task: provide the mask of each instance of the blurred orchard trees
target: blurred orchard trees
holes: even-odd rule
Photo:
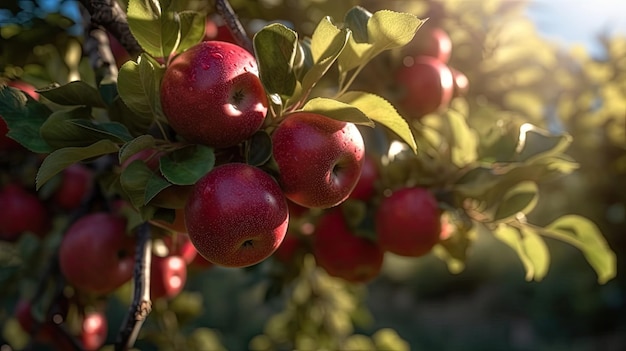
[[[547,239],[550,270],[544,271],[525,250],[514,251],[503,233],[495,222],[458,214],[455,199],[446,198],[448,222],[455,228],[453,239],[426,256],[414,260],[388,254],[379,278],[364,286],[326,275],[305,252],[310,250],[310,242],[285,261],[273,258],[265,264],[240,270],[190,268],[186,290],[173,299],[157,299],[136,345],[140,349],[185,349],[208,350],[231,349],[333,349],[360,350],[451,349],[455,350],[620,349],[626,342],[620,333],[626,326],[625,282],[619,275],[602,286],[579,250],[560,241]],[[626,172],[626,38],[599,37],[605,52],[594,58],[584,48],[565,49],[540,37],[525,11],[530,2],[500,0],[478,1],[377,1],[232,0],[231,4],[250,34],[259,30],[270,21],[278,21],[309,37],[324,15],[339,20],[356,4],[372,12],[383,9],[412,13],[421,18],[429,18],[414,38],[417,43],[430,28],[443,28],[452,40],[452,53],[447,65],[467,75],[470,90],[463,96],[457,96],[444,108],[424,116],[415,116],[400,103],[401,92],[395,74],[403,65],[408,49],[391,50],[373,59],[354,82],[356,88],[384,96],[414,125],[419,148],[429,157],[417,170],[412,156],[384,172],[382,184],[405,183],[410,172],[412,183],[440,190],[457,181],[452,175],[475,161],[485,166],[473,173],[471,192],[492,191],[495,198],[505,195],[510,186],[498,188],[490,177],[482,178],[481,170],[506,172],[516,168],[516,180],[529,180],[538,186],[531,200],[535,206],[522,220],[544,227],[566,214],[584,215],[597,225],[616,254],[618,272],[624,268],[626,195],[620,186]],[[55,8],[34,1],[32,7],[11,0],[1,6],[18,14],[3,24],[0,66],[3,79],[22,80],[40,88],[54,81],[63,84],[78,78],[94,80],[94,74],[81,54],[81,27],[72,23],[74,2],[62,1]],[[21,256],[40,261],[2,293],[2,342],[26,347],[28,340],[11,314],[16,297],[25,290],[33,292],[40,276],[34,268],[45,264],[36,254],[54,246],[54,240],[41,244],[32,238],[22,240],[17,247],[2,246],[2,250],[19,250]],[[130,286],[126,284],[107,301],[108,344],[113,342],[129,302]],[[514,158],[521,127],[526,129],[534,163],[525,168]],[[7,164],[20,165],[18,173],[35,175],[37,158],[11,156]],[[291,223],[297,231],[309,232],[320,213],[312,210]],[[221,26],[211,1],[187,1],[187,8],[205,12]],[[313,94],[323,95],[337,87],[330,74],[320,82]],[[386,141],[373,136],[378,155],[387,155]],[[463,227],[463,220],[475,223],[471,229]],[[3,268],[3,276],[13,274]]]

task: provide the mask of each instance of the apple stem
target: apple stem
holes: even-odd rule
[[[95,26],[101,26],[120,42],[133,59],[140,55],[143,51],[135,38],[130,31],[125,12],[115,0],[79,0],[90,15],[90,22]]]
[[[238,45],[239,45],[247,50],[252,53],[254,52],[252,41],[250,39],[247,35],[245,30],[241,22],[232,7],[228,0],[216,0],[215,6],[217,13],[223,18],[225,23],[233,36],[236,40]]]
[[[148,222],[144,222],[138,229],[137,237],[136,252],[133,283],[134,281],[133,300],[120,330],[115,346],[116,351],[128,350],[132,348],[142,327],[143,323],[151,311],[152,307],[152,303],[150,299],[150,272],[152,245],[150,226]]]

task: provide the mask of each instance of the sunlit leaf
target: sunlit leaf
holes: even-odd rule
[[[598,276],[598,283],[603,284],[614,278],[616,274],[616,257],[599,229],[593,222],[586,218],[576,215],[566,215],[559,218],[547,226],[541,234],[566,242],[581,250],[589,263],[596,272]]]
[[[160,100],[160,84],[163,71],[153,60],[143,53],[136,62],[129,60],[121,67],[118,78],[118,86],[119,94],[124,103],[130,110],[146,119],[154,120],[158,116],[162,116]]]
[[[259,68],[259,76],[266,90],[270,94],[278,94],[284,97],[289,97],[294,92],[296,85],[296,79],[294,69],[294,62],[296,57],[298,36],[296,32],[279,23],[275,23],[267,26],[262,29],[254,35],[253,40],[254,49]]]
[[[502,195],[502,199],[494,215],[494,221],[499,221],[508,219],[515,216],[519,213],[523,213],[525,214],[531,211],[535,206],[538,200],[538,187],[536,183],[531,181],[523,181],[508,190]]]
[[[367,117],[365,113],[355,106],[332,99],[319,97],[310,100],[303,106],[302,110],[304,111],[323,115],[336,120],[358,124],[366,125],[372,127],[374,126],[374,122]]]
[[[398,113],[394,107],[385,99],[377,95],[365,92],[355,91],[350,91],[337,98],[338,101],[354,106],[364,113],[370,119],[384,126],[393,132],[405,142],[406,142],[413,151],[417,153],[417,146],[414,137],[408,124]]]

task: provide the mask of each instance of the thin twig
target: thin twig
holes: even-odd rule
[[[133,300],[127,315],[119,333],[115,346],[115,351],[124,351],[133,347],[143,323],[151,311],[152,305],[150,298],[150,284],[151,246],[151,233],[149,224],[146,222],[139,227],[137,235],[136,254],[135,259]]]
[[[226,25],[235,39],[239,45],[247,50],[252,53],[254,51],[252,42],[249,37],[248,37],[244,28],[238,17],[234,11],[228,0],[216,0],[216,12],[223,18]]]
[[[103,27],[95,25],[89,20],[90,16],[86,9],[82,6],[81,12],[85,21],[85,38],[83,46],[84,51],[89,60],[91,66],[96,73],[97,81],[103,81],[116,82],[118,74],[115,58],[111,49],[109,39]]]

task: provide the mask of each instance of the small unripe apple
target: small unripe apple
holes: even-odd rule
[[[347,223],[341,210],[333,209],[319,220],[314,233],[313,251],[317,264],[326,270],[329,275],[341,278],[351,282],[360,283],[368,282],[380,274],[384,256],[383,252],[374,241],[353,234]]]
[[[396,80],[402,90],[399,102],[406,111],[408,115],[417,117],[418,118],[430,113],[434,113],[447,106],[452,99],[454,87],[454,81],[452,73],[449,67],[444,63],[430,56],[405,57],[404,64],[396,73]]]
[[[107,337],[108,327],[106,316],[101,312],[96,311],[92,312],[85,313],[82,323],[81,330],[79,335],[83,348],[88,351],[99,350],[105,342]]]
[[[440,211],[437,200],[427,188],[407,187],[394,191],[390,196],[383,199],[380,203],[375,216],[375,225],[379,246],[387,251],[403,256],[418,257],[427,254],[439,242],[441,230]]]
[[[17,240],[22,233],[29,232],[42,236],[46,234],[50,227],[50,217],[44,205],[38,197],[17,183],[10,183],[0,190],[0,202],[1,206],[0,215],[0,240],[12,241]]]
[[[156,299],[164,297],[168,298],[172,298],[178,295],[183,290],[187,277],[187,264],[182,257],[175,255],[169,255],[164,257],[154,256],[152,257],[150,279],[150,294],[152,299]]]
[[[116,289],[128,281],[133,274],[135,245],[136,239],[126,232],[126,219],[112,214],[99,212],[89,214],[80,218],[69,227],[62,240],[59,250],[59,261],[61,270],[68,283],[83,291],[98,294],[106,294]]]
[[[93,175],[91,170],[85,166],[80,164],[74,164],[66,168],[62,173],[62,178],[61,183],[54,193],[53,198],[54,203],[63,209],[68,210],[74,209],[80,206],[84,198],[91,191]]]
[[[280,123],[272,135],[273,155],[279,170],[279,182],[287,198],[299,205],[310,208],[327,208],[335,206],[346,200],[358,182],[364,157],[364,144],[363,139],[358,129],[354,124],[335,120],[319,114],[304,112],[297,112],[290,115]]]
[[[361,170],[361,174],[357,183],[350,195],[349,198],[359,200],[366,201],[370,199],[373,195],[375,190],[375,184],[379,176],[378,165],[374,159],[373,156],[366,154],[364,160]]]
[[[218,148],[224,148],[239,144],[254,134],[262,125],[267,112],[268,103],[264,88],[258,76],[257,64],[254,56],[244,49],[232,43],[216,41],[203,41],[176,57],[167,68],[162,80],[161,89],[161,102],[163,111],[173,129],[181,136],[189,142],[204,144]]]
[[[185,218],[189,237],[199,253],[209,261],[222,266],[235,267],[249,266],[260,262],[268,257],[278,248],[286,233],[289,217],[287,202],[278,184],[269,174],[256,167],[242,163],[230,163],[215,167],[195,184],[185,209]]]

